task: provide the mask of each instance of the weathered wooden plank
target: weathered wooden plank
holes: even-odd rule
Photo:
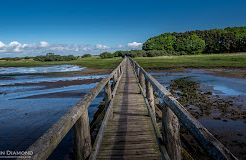
[[[118,136],[126,136],[124,137],[131,136],[136,136],[145,135],[146,136],[151,134],[151,132],[109,132],[105,135],[109,136],[113,136],[111,137]]]
[[[120,150],[125,149],[129,150],[140,149],[158,148],[157,144],[153,142],[145,142],[147,143],[142,143],[131,145],[133,144],[121,144],[115,145],[111,143],[109,144],[102,144],[101,149],[102,150],[108,150],[112,149],[117,150],[117,149]]]
[[[104,150],[104,149],[100,151],[100,154],[98,155],[99,157],[102,156],[123,156],[136,155],[140,155],[153,154],[155,157],[156,153],[158,155],[159,153],[160,152],[152,148],[142,149],[138,148],[140,149],[135,150],[137,149],[132,150],[126,149],[118,150],[120,149],[116,150],[114,149],[108,150]]]
[[[159,157],[156,159],[160,159],[160,153],[156,139],[152,123],[146,105],[143,95],[140,94],[140,89],[138,85],[139,84],[132,67],[128,61],[126,67],[123,71],[121,80],[113,102],[113,115],[106,127],[104,133],[103,139],[97,157],[100,159],[102,155],[106,158],[112,159],[113,158],[124,159],[139,158],[138,154],[145,158],[145,155],[150,155],[149,153],[154,154],[148,157]],[[129,146],[129,149],[124,148]],[[128,156],[131,155],[131,157]]]
[[[96,159],[96,156],[99,150],[100,144],[101,146],[102,139],[104,132],[105,128],[112,113],[113,100],[112,102],[111,100],[107,109],[106,113],[100,128],[96,139],[94,145],[90,156],[89,159],[92,160]],[[113,95],[117,94],[116,93],[117,89],[118,86],[122,75],[120,75],[119,80],[116,84],[115,88],[113,92]],[[114,96],[113,96],[113,98],[116,97]]]
[[[144,154],[142,155],[134,155],[118,156],[109,156],[111,155],[105,156],[98,156],[97,159],[118,159],[116,160],[120,159],[118,160],[125,159],[133,160],[135,159],[139,159],[144,160],[142,159],[153,160],[160,160],[160,157],[158,155],[148,154]]]
[[[152,136],[147,136],[143,135],[145,136],[140,135],[140,136],[134,138],[131,136],[126,136],[128,137],[124,136],[104,136],[103,139],[104,137],[103,141],[106,142],[125,142],[129,143],[133,142],[137,142],[141,143],[143,141],[153,142],[156,141],[152,139]]]
[[[133,127],[129,126],[122,126],[124,127],[116,126],[112,127],[114,126],[112,126],[108,128],[105,129],[105,131],[113,130],[117,130],[119,132],[131,130],[134,131],[150,131],[154,129],[150,128],[146,125],[141,128],[136,128],[136,126],[131,126]]]

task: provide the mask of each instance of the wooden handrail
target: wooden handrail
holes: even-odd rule
[[[129,58],[133,65],[135,69],[135,71],[139,78],[140,83],[142,87],[147,89],[149,88],[153,90],[160,99],[164,101],[165,105],[166,106],[162,106],[165,110],[170,108],[170,109],[175,115],[182,124],[197,140],[201,145],[208,153],[212,158],[219,160],[225,159],[228,160],[230,159],[237,160],[237,158],[220,142],[197,120],[176,100],[168,90],[149,74],[135,61],[131,58]],[[145,81],[149,82],[152,87],[150,87],[148,83],[144,83],[144,79],[145,79]],[[145,84],[148,84],[147,88],[146,88]],[[168,113],[168,115],[172,114],[167,112]],[[169,156],[172,158],[171,154]],[[166,113],[165,116],[167,115]]]
[[[111,93],[111,85],[110,81],[112,80],[114,81],[121,76],[123,67],[125,67],[126,58],[124,58],[117,68],[113,70],[109,76],[103,79],[87,94],[77,104],[71,108],[50,128],[30,146],[27,150],[33,152],[31,159],[36,160],[43,160],[48,158],[72,127],[74,126],[75,132],[75,159],[87,159],[92,149],[91,144],[89,123],[88,112],[88,108],[92,102],[101,91],[106,87],[106,100],[108,104],[112,96]]]

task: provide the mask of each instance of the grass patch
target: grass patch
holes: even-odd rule
[[[87,58],[80,58],[76,60],[68,61],[59,61],[47,62],[43,62],[31,60],[27,60],[11,61],[0,61],[0,67],[27,67],[40,66],[55,65],[68,64],[81,66],[90,68],[107,69],[112,69],[114,68],[121,62],[122,58],[116,58],[102,59],[98,57],[91,57]]]
[[[239,53],[235,54],[216,54],[198,55],[194,55],[174,56],[170,56],[150,57],[140,57],[134,59],[143,67],[149,69],[156,69],[177,68],[246,68],[246,53]]]

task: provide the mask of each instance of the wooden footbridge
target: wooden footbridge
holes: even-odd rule
[[[227,159],[238,159],[226,148],[205,128],[194,118],[188,112],[168,91],[131,58],[125,57],[116,69],[106,78],[100,81],[94,89],[83,98],[80,102],[70,109],[67,113],[33,144],[26,151],[33,151],[32,159],[39,160],[47,159],[52,153],[68,132],[73,128],[74,136],[74,156],[76,160],[95,159],[154,159],[181,160],[182,156],[181,152],[182,148],[180,137],[180,124],[199,142],[200,146],[204,149],[211,159],[216,159],[220,160]],[[91,103],[100,92],[105,92],[105,96],[100,108],[90,123],[88,115],[88,109]],[[98,128],[96,138],[92,141],[92,132],[93,128]],[[162,117],[161,124],[157,123],[156,116]]]

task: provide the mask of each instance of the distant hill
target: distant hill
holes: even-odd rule
[[[189,31],[181,33],[175,33],[177,32],[169,33],[164,33],[160,35],[150,38],[144,43],[142,49],[146,51],[157,50],[165,51],[180,52],[185,52],[188,54],[211,53],[221,53],[242,52],[246,52],[246,27],[230,27],[222,29],[201,30]]]

